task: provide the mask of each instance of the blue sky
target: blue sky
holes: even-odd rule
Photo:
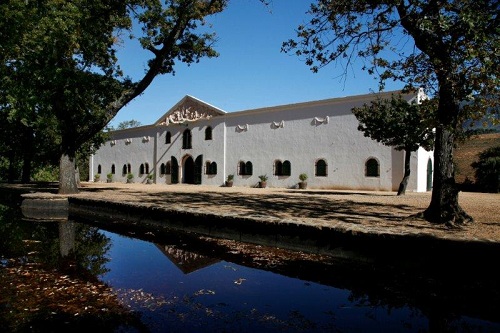
[[[306,13],[310,2],[306,0],[273,0],[269,7],[264,6],[257,0],[232,0],[225,11],[209,19],[217,36],[216,50],[221,54],[218,58],[203,58],[199,63],[188,66],[177,64],[175,76],[165,75],[157,77],[144,94],[138,97],[118,113],[110,125],[115,126],[122,121],[134,119],[140,121],[143,125],[152,124],[186,95],[191,95],[228,112],[238,111],[262,107],[369,93],[378,90],[377,80],[360,70],[363,64],[359,62],[349,69],[346,78],[340,77],[343,69],[332,65],[324,68],[318,73],[312,73],[300,58],[292,54],[280,53],[281,43],[295,36],[295,30],[297,26],[308,21],[309,17]],[[126,74],[137,80],[144,72],[149,55],[138,47],[127,43],[119,52],[120,62]],[[400,84],[388,82],[385,90],[393,90],[403,88]]]

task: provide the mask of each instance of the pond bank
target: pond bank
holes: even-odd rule
[[[185,185],[158,185],[107,183],[84,183],[80,194],[67,196],[69,203],[69,214],[90,220],[97,218],[140,224],[160,225],[210,236],[317,253],[341,255],[351,247],[382,250],[415,249],[419,251],[442,252],[450,250],[470,252],[499,251],[500,247],[500,198],[499,194],[460,193],[461,205],[475,218],[476,222],[461,229],[452,229],[407,217],[425,208],[430,199],[430,193],[410,193],[403,197],[398,197],[392,192],[371,192],[355,191],[266,189]],[[39,192],[41,187],[1,184],[3,190],[19,192]],[[43,192],[54,192],[54,188],[49,186]]]

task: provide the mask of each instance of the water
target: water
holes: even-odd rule
[[[403,262],[400,255],[395,262],[389,258],[334,258],[203,237],[190,233],[180,233],[160,228],[142,229],[95,221],[90,224],[75,221],[63,222],[37,222],[20,220],[16,209],[0,206],[0,252],[4,269],[9,266],[8,258],[20,258],[27,263],[39,263],[87,281],[100,281],[106,283],[121,306],[133,310],[139,322],[112,325],[106,329],[124,332],[148,331],[153,332],[418,332],[500,332],[500,323],[498,274],[492,265],[473,265],[456,269],[456,261],[428,263],[428,258],[410,258]],[[11,320],[8,314],[12,307],[0,298],[0,320]],[[78,331],[89,319],[82,319],[74,323],[67,317],[62,325]],[[28,314],[20,317],[29,323],[19,330],[33,326],[41,319]]]

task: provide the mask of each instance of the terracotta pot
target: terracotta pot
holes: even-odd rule
[[[299,187],[299,189],[306,189],[307,187],[307,182],[303,181],[298,183]]]

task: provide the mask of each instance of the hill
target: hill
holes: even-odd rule
[[[473,162],[478,160],[478,154],[491,147],[500,145],[500,133],[491,133],[489,134],[485,134],[475,135],[464,142],[459,144],[454,153],[454,157],[456,168],[456,182],[461,184],[475,181],[475,170],[471,165]]]

